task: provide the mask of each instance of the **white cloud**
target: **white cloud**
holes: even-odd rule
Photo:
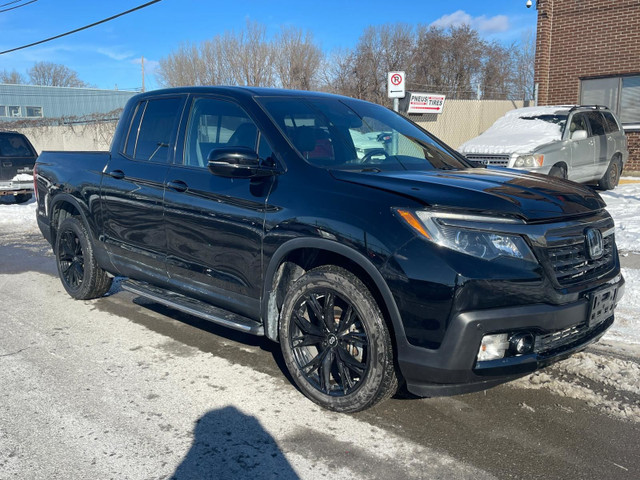
[[[130,51],[120,51],[120,49],[116,47],[114,48],[109,48],[101,47],[97,49],[97,52],[106,56],[114,60],[119,61],[125,60],[133,56],[133,53]]]
[[[152,60],[145,58],[144,60],[145,72],[154,74],[159,66],[159,62],[154,60]],[[141,58],[135,58],[130,61],[130,63],[138,65],[141,65]]]
[[[432,26],[441,28],[458,27],[464,25],[468,25],[482,33],[493,33],[507,31],[510,27],[508,16],[502,15],[497,15],[493,17],[488,17],[484,15],[477,17],[473,17],[461,9],[451,14],[445,15],[430,24]]]

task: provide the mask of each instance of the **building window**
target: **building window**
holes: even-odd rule
[[[26,117],[43,117],[42,109],[43,108],[39,106],[35,107],[26,106]]]
[[[6,117],[6,106],[0,106],[0,117]]]
[[[623,126],[627,128],[640,128],[640,75],[636,76],[616,77],[593,79],[586,79],[581,81],[581,104],[592,104],[605,105],[615,112]]]
[[[8,115],[6,116],[13,117],[20,117],[21,115],[21,111],[20,106],[9,106],[8,109]]]

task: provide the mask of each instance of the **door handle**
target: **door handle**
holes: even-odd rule
[[[184,192],[188,189],[188,185],[184,182],[180,180],[173,180],[175,181],[170,181],[166,183],[167,187],[178,192]]]
[[[120,170],[114,170],[106,174],[115,179],[123,179],[125,176],[124,172]]]

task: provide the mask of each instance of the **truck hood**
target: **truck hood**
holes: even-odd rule
[[[338,180],[386,191],[410,198],[427,206],[435,208],[517,217],[531,222],[555,219],[570,216],[579,216],[591,213],[605,207],[605,203],[597,193],[587,187],[574,183],[547,176],[504,169],[492,169],[477,168],[473,169],[448,171],[439,170],[429,171],[383,171],[361,172],[338,170],[332,170],[331,175]]]

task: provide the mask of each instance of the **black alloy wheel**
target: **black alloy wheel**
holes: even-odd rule
[[[313,401],[328,409],[344,412],[352,412],[365,409],[396,392],[397,384],[394,368],[391,341],[384,319],[375,301],[365,286],[351,273],[338,267],[330,266],[311,270],[295,282],[285,300],[280,333],[280,342],[287,365],[298,386]]]
[[[86,300],[103,296],[110,288],[112,280],[103,269],[98,266],[89,234],[83,223],[77,217],[68,217],[62,221],[58,229],[54,249],[59,276],[64,287],[70,296],[76,299]]]
[[[62,280],[70,289],[77,290],[81,288],[84,278],[85,270],[84,266],[85,262],[80,240],[73,230],[65,229],[59,236],[58,248],[57,255],[60,268],[60,273]]]
[[[306,380],[322,393],[335,396],[345,395],[357,389],[365,377],[370,364],[369,339],[365,328],[358,314],[348,302],[335,292],[324,288],[309,292],[300,298],[294,309],[293,315],[295,325],[290,330],[290,341],[296,362]]]

